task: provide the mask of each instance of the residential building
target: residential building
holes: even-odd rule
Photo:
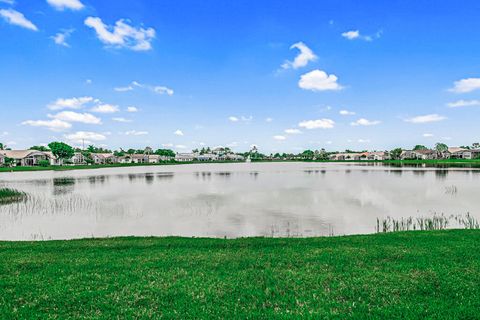
[[[34,150],[0,150],[0,154],[2,154],[4,159],[6,157],[14,159],[13,166],[35,166],[40,164],[40,161],[48,160],[50,164],[55,163],[55,159],[51,153]]]
[[[451,158],[460,159],[476,159],[480,157],[480,149],[463,149],[459,150],[455,151],[457,152],[452,152],[450,155]]]
[[[208,154],[200,154],[195,156],[196,160],[201,161],[214,161],[218,160],[218,156],[216,154],[210,153]]]
[[[5,157],[4,155],[0,153],[0,166],[4,166],[5,164]]]
[[[330,156],[330,160],[339,161],[350,161],[354,160],[357,161],[361,159],[362,154],[360,153],[336,153],[338,154],[333,154]]]
[[[175,160],[181,162],[190,162],[195,160],[196,155],[193,153],[177,153],[175,157]]]
[[[72,164],[77,165],[82,165],[87,163],[85,156],[80,152],[75,152],[73,157],[71,159]]]
[[[92,153],[92,156],[94,164],[105,164],[116,163],[117,161],[117,159],[113,154],[109,153]]]

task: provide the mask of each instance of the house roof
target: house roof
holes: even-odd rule
[[[54,158],[52,154],[48,152],[44,152],[35,150],[0,150],[0,153],[4,155],[6,157],[16,159],[23,159],[30,156],[41,155],[48,156],[46,157]]]
[[[448,150],[448,152],[453,153],[464,151],[466,151],[466,149],[458,147],[449,147]]]

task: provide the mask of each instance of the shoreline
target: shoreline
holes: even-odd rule
[[[289,162],[310,163],[341,163],[376,164],[374,163],[396,166],[423,165],[430,166],[441,166],[442,168],[457,167],[480,168],[480,160],[478,159],[466,160],[458,159],[442,160],[362,160],[364,161],[352,160],[337,161],[331,160],[255,160],[251,163],[285,163]],[[142,163],[138,163],[99,165],[82,165],[60,166],[50,166],[44,167],[38,166],[28,167],[24,166],[12,167],[0,167],[0,173],[4,173],[38,171],[62,171],[103,169],[110,168],[133,167],[142,167],[161,166],[178,165],[201,164],[214,164],[237,163],[246,163],[241,161],[195,161],[191,162],[165,162],[152,164]]]

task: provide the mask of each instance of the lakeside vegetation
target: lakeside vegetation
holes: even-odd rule
[[[357,319],[477,319],[480,306],[480,252],[477,248],[480,240],[480,230],[443,230],[390,233],[373,235],[300,239],[251,238],[228,240],[218,239],[164,238],[122,238],[35,242],[0,242],[0,318],[92,318],[101,319],[124,318],[177,318],[284,319],[288,318]]]
[[[6,204],[19,201],[25,199],[26,195],[25,193],[14,189],[8,188],[0,188],[0,204]]]

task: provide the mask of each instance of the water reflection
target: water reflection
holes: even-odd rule
[[[0,174],[0,185],[18,189],[30,195],[25,202],[0,206],[0,240],[51,239],[64,239],[95,236],[156,235],[235,237],[244,236],[323,236],[374,232],[375,218],[390,216],[395,218],[433,213],[457,214],[464,213],[479,214],[480,170],[473,168],[446,168],[382,166],[377,163],[357,164],[306,163],[252,163],[248,164],[210,164],[122,168],[103,169],[66,172],[37,172]]]

